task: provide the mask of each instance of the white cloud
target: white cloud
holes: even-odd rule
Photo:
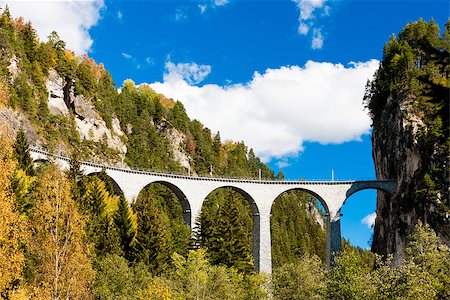
[[[93,41],[89,33],[89,29],[98,23],[100,16],[100,12],[105,6],[103,0],[65,1],[60,0],[46,1],[2,1],[2,7],[8,4],[12,16],[17,17],[21,16],[26,20],[31,21],[33,26],[36,30],[40,39],[46,41],[49,34],[53,31],[57,31],[62,40],[66,42],[67,48],[78,54],[87,53],[93,44]]]
[[[200,14],[204,14],[206,12],[207,6],[206,4],[199,4],[198,7],[200,11]]]
[[[322,48],[324,39],[320,29],[317,27],[316,23],[317,16],[316,12],[322,12],[318,15],[321,17],[325,17],[329,15],[329,11],[330,7],[326,3],[327,0],[292,0],[296,5],[299,10],[299,14],[298,21],[299,19],[298,33],[302,35],[307,35],[311,28],[313,29],[313,33],[311,47],[313,49],[318,49]]]
[[[174,19],[177,22],[184,22],[188,20],[188,17],[185,10],[181,8],[177,8],[175,12]]]
[[[120,20],[124,19],[123,18],[123,13],[120,11],[118,11],[117,14],[117,18]]]
[[[324,7],[325,1],[326,0],[293,0],[297,5],[300,11],[300,13],[299,20],[302,21],[309,20],[313,18],[313,14],[315,10]]]
[[[376,216],[376,212],[374,212],[366,216],[361,220],[361,224],[365,224],[370,229],[372,229],[375,223]]]
[[[199,86],[192,85],[203,80],[212,69],[208,66],[199,66],[195,63],[174,65],[171,61],[166,64],[167,72],[164,77],[164,81],[151,84],[152,88],[168,97],[180,100],[185,106],[189,116],[200,120],[214,132],[220,131],[222,139],[243,140],[265,161],[290,155],[295,155],[302,150],[302,143],[306,141],[325,143],[339,143],[360,139],[361,135],[368,133],[370,129],[370,119],[361,104],[367,79],[372,77],[379,63],[376,59],[362,63],[352,63],[347,66],[323,62],[308,61],[303,67],[295,66],[281,67],[277,69],[268,69],[262,74],[255,72],[251,81],[246,83],[221,86],[214,84]]]
[[[309,30],[309,26],[308,25],[304,23],[300,23],[299,27],[298,28],[298,32],[303,35],[307,35]]]
[[[132,59],[132,56],[130,54],[123,52],[121,53],[124,58],[127,59]]]
[[[211,71],[211,67],[208,65],[199,65],[195,63],[181,63],[175,64],[169,61],[165,63],[167,72],[164,76],[164,82],[172,82],[181,81],[185,82],[189,84],[197,84],[204,80]]]
[[[145,62],[149,65],[153,65],[155,64],[155,60],[151,57],[149,56],[145,58]]]
[[[227,5],[230,1],[228,0],[214,0],[214,5],[219,6],[223,6]]]
[[[323,37],[320,29],[315,28],[313,32],[312,47],[311,45],[312,49],[321,49],[323,45]]]
[[[281,160],[277,162],[276,161],[276,166],[280,169],[282,169],[289,166],[290,164],[286,161],[288,160]]]

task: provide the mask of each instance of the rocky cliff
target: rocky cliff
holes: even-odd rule
[[[396,181],[398,185],[397,192],[392,196],[379,192],[377,199],[377,216],[375,224],[372,251],[382,254],[394,253],[394,263],[399,264],[405,255],[404,251],[407,240],[418,220],[430,224],[437,234],[441,243],[450,244],[449,164],[450,159],[449,144],[449,96],[448,31],[441,37],[436,23],[427,23],[421,20],[415,23],[408,24],[398,37],[394,37],[385,45],[383,61],[373,80],[368,86],[366,93],[366,102],[373,120],[373,131],[372,135],[373,153],[377,179],[387,179]]]

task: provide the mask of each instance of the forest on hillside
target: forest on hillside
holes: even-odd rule
[[[98,141],[81,137],[76,125],[77,111],[67,99],[68,116],[51,113],[48,104],[49,95],[45,83],[50,73],[56,72],[63,80],[72,97],[80,96],[93,105],[109,129],[117,118],[123,133],[122,142],[128,147],[123,161],[129,166],[176,172],[187,172],[186,167],[175,157],[170,137],[174,132],[183,139],[179,151],[188,157],[192,172],[204,175],[256,178],[260,169],[263,178],[283,180],[283,173],[276,175],[242,142],[221,141],[219,132],[214,134],[198,121],[188,117],[182,103],[159,95],[145,85],[136,86],[132,81],[127,81],[118,89],[108,71],[86,56],[76,57],[54,31],[45,42],[39,41],[32,26],[21,19],[12,19],[6,7],[0,16],[0,111],[12,110],[21,114],[28,121],[17,125],[0,121],[0,298],[7,299],[321,299],[445,299],[450,297],[450,249],[436,244],[436,236],[426,224],[418,225],[408,247],[409,256],[401,268],[391,268],[389,258],[380,258],[367,251],[346,245],[330,271],[325,268],[325,231],[316,218],[322,215],[310,213],[317,208],[317,201],[310,195],[296,191],[283,194],[276,200],[272,210],[271,228],[272,232],[273,275],[254,273],[252,250],[253,217],[250,206],[240,193],[224,188],[211,193],[206,200],[194,234],[183,219],[182,208],[175,194],[165,186],[158,184],[148,185],[131,204],[114,188],[110,178],[103,172],[87,177],[80,169],[80,159],[94,159],[109,162],[117,161],[118,151],[108,147],[106,137]],[[64,172],[51,162],[33,163],[29,153],[29,133],[21,128],[24,124],[35,133],[39,142],[49,150],[63,150],[71,156],[70,170]],[[12,61],[16,65],[15,72],[11,72]]]

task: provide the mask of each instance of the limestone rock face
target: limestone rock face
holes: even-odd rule
[[[26,115],[19,111],[9,108],[2,106],[4,107],[0,107],[0,124],[8,124],[11,126],[15,133],[17,133],[21,127],[22,127],[26,134],[28,138],[29,144],[32,146],[38,146],[38,147],[42,146],[37,134],[30,124],[30,122]]]
[[[112,128],[111,130],[107,127],[105,122],[96,110],[90,100],[81,95],[77,95],[74,100],[75,112],[75,119],[80,138],[97,142],[106,141],[109,148],[119,151],[123,155],[126,153],[127,149],[126,145],[122,142],[121,137],[125,135],[121,130],[119,121],[116,117],[112,121]]]
[[[75,96],[73,92],[73,82],[67,82],[53,69],[51,69],[45,83],[47,90],[49,94],[48,99],[48,105],[51,114],[60,115],[68,117],[71,110],[74,113],[76,126],[81,139],[97,142],[106,142],[109,148],[113,149],[118,151],[120,156],[124,157],[127,150],[126,146],[122,140],[125,136],[120,127],[120,123],[117,118],[113,118],[111,129],[106,126],[106,123],[94,107],[91,100],[82,95]]]
[[[425,125],[421,118],[420,113],[413,109],[413,100],[403,100],[408,97],[404,95],[394,99],[391,95],[387,100],[386,108],[378,120],[374,121],[372,138],[373,154],[377,178],[381,180],[395,180],[397,184],[397,192],[392,196],[379,192],[377,198],[377,218],[375,223],[372,250],[377,253],[384,254],[392,253],[394,257],[394,263],[398,265],[405,256],[404,252],[408,237],[418,220],[429,223],[436,232],[441,242],[450,245],[450,215],[437,212],[440,201],[449,201],[449,188],[445,183],[449,179],[441,178],[443,183],[437,200],[431,200],[420,193],[420,189],[426,170],[432,170],[436,168],[448,170],[449,154],[445,158],[440,155],[426,155],[418,131]]]
[[[9,64],[7,68],[11,76],[11,82],[13,82],[20,72],[20,69],[18,65],[18,60],[15,54],[10,58]]]
[[[45,81],[46,88],[48,92],[48,106],[51,114],[67,116],[69,112],[68,108],[64,100],[64,89],[65,83],[63,79],[58,74],[55,70],[51,69],[48,76],[46,83]]]
[[[186,138],[185,134],[178,131],[177,129],[173,128],[168,128],[165,132],[166,135],[170,142],[173,152],[175,160],[179,162],[181,166],[187,169],[189,168],[190,162],[190,157],[183,151],[183,147],[182,146]]]
[[[319,224],[323,231],[324,229],[325,231],[325,222],[323,217],[320,213],[316,205],[310,202],[307,202],[306,205],[306,210],[309,216]]]

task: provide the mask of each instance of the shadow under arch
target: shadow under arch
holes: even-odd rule
[[[238,187],[225,185],[226,186],[220,186],[209,192],[207,198],[216,191],[224,189],[228,189],[238,193],[249,203],[251,208],[252,214],[253,223],[252,238],[252,254],[255,271],[259,273],[260,267],[260,255],[259,251],[260,247],[260,215],[258,207],[253,197],[249,195],[246,191]]]
[[[193,224],[191,224],[191,207],[189,202],[187,198],[180,188],[179,188],[175,185],[169,182],[160,180],[162,181],[153,181],[149,183],[142,188],[138,194],[138,195],[145,189],[150,186],[155,184],[159,184],[167,188],[172,192],[174,193],[182,207],[183,219],[186,224],[191,228],[192,228]]]
[[[36,167],[50,163],[50,160],[48,159],[41,158],[37,159],[34,159],[33,162],[34,166]]]
[[[85,175],[90,177],[95,176],[104,181],[106,180],[105,185],[111,184],[114,195],[120,196],[124,196],[123,190],[122,189],[114,179],[114,178],[110,176],[105,172],[100,172],[91,172]]]
[[[285,263],[292,262],[290,259],[294,260],[306,253],[315,254],[322,258],[325,262],[327,258],[327,239],[329,227],[329,209],[323,198],[315,192],[301,187],[295,187],[286,189],[277,195],[271,205],[270,222],[270,229],[272,256],[272,267],[280,266]],[[297,199],[299,203],[305,203],[305,206],[293,207],[291,206],[293,202],[288,200],[290,198],[283,199],[283,196],[296,192],[304,195],[296,195]],[[297,248],[291,248],[277,244],[277,238],[283,240],[280,236],[284,235],[289,238],[292,247],[293,245]],[[292,212],[291,216],[286,218],[286,214],[282,213],[282,217],[276,214],[276,207],[288,213]],[[308,216],[315,214],[316,219],[312,218],[302,219],[302,212]],[[275,236],[276,232],[274,232],[277,225],[279,229],[278,236]],[[303,221],[303,224],[296,222]],[[304,233],[298,234],[299,231]]]

